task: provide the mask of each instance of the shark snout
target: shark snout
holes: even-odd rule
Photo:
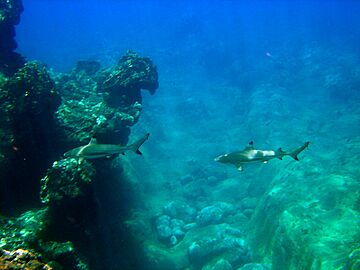
[[[218,162],[222,162],[223,159],[225,159],[223,158],[227,156],[227,154],[223,155],[221,155],[214,158],[214,161]]]

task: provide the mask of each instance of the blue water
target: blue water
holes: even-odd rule
[[[116,64],[119,58],[129,49],[151,58],[158,67],[160,86],[154,97],[143,91],[143,108],[140,120],[132,129],[132,137],[148,132],[152,135],[145,146],[143,159],[129,157],[128,166],[137,185],[141,186],[144,208],[137,211],[153,216],[158,215],[164,205],[175,199],[187,201],[199,210],[220,201],[225,201],[234,205],[249,198],[256,198],[261,205],[269,195],[276,197],[276,190],[282,190],[287,206],[284,216],[274,214],[283,222],[299,222],[301,215],[296,207],[304,207],[311,217],[308,230],[314,233],[314,242],[323,242],[330,250],[320,252],[311,240],[306,240],[308,251],[293,247],[293,254],[316,254],[320,261],[314,269],[337,269],[334,262],[344,262],[351,251],[349,247],[359,248],[359,243],[351,240],[353,234],[342,235],[338,232],[347,226],[355,229],[353,216],[358,217],[358,212],[360,136],[360,2],[354,1],[148,1],[23,0],[25,10],[17,30],[18,51],[30,60],[39,60],[58,72],[69,72],[79,60],[89,59],[100,61],[104,67]],[[300,163],[287,158],[263,164],[252,165],[240,172],[234,167],[218,164],[212,160],[218,155],[242,149],[252,140],[259,149],[294,148],[310,140],[310,148],[300,155]],[[248,240],[260,250],[255,262],[272,262],[273,269],[311,269],[307,266],[298,268],[277,253],[276,247],[270,248],[255,238],[261,236],[261,225],[267,214],[258,209],[249,221],[255,229],[250,231],[254,238]],[[180,179],[189,175],[201,184],[191,186],[181,184]],[[335,254],[336,239],[345,243],[338,258]],[[293,243],[301,242],[294,225],[291,235]],[[306,203],[319,203],[319,213],[309,209]],[[284,241],[273,229],[267,238]],[[325,215],[323,211],[328,211],[342,208],[341,218],[332,212]],[[324,236],[333,233],[332,243]],[[155,239],[152,245],[158,245],[166,251],[167,247],[161,246]],[[300,258],[305,262],[310,260],[311,255]],[[318,228],[316,222],[324,222],[324,227]],[[177,262],[177,258],[169,256],[169,260]]]

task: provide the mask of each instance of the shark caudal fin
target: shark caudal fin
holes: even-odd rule
[[[297,161],[299,161],[298,156],[299,152],[300,153],[309,146],[309,142],[306,142],[304,145],[288,153],[289,157],[290,156]]]
[[[144,135],[144,137],[138,140],[129,146],[129,149],[133,151],[137,154],[142,155],[141,151],[139,149],[144,142],[148,139],[150,134],[148,133]]]

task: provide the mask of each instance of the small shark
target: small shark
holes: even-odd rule
[[[283,151],[281,147],[277,151],[269,150],[261,150],[255,149],[252,140],[244,150],[221,155],[215,158],[215,161],[222,163],[226,163],[235,165],[238,170],[241,171],[243,170],[243,165],[245,164],[259,162],[267,163],[270,159],[279,158],[281,161],[284,156],[290,156],[299,162],[298,156],[303,150],[309,146],[309,142],[304,143],[302,146],[295,149],[291,151]]]
[[[98,144],[96,138],[92,138],[88,144],[75,148],[64,153],[64,157],[78,158],[80,163],[85,159],[93,159],[105,157],[110,157],[114,155],[123,154],[128,151],[132,151],[140,155],[142,154],[139,149],[144,142],[148,139],[150,133],[146,133],[143,137],[132,144],[126,146],[122,146],[118,144]]]

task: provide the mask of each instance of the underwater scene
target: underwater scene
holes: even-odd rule
[[[360,270],[360,1],[341,0],[307,1],[224,0],[172,1],[150,0],[0,0],[0,269],[111,270]]]

